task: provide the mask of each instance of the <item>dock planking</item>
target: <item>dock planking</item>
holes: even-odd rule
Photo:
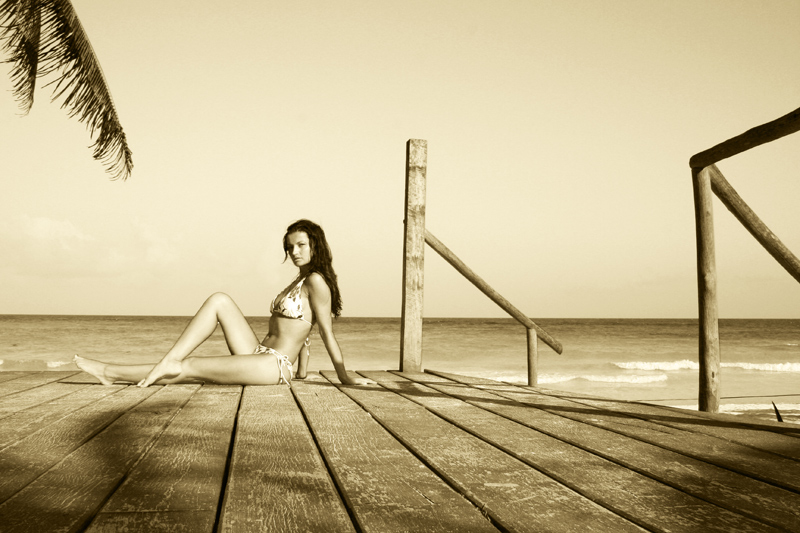
[[[333,373],[323,372],[292,384],[269,386],[169,385],[142,389],[120,384],[103,388],[81,372],[0,372],[0,522],[2,531],[573,531],[800,531],[799,434],[795,426],[689,412],[634,402],[623,402],[437,372],[359,372],[377,383],[366,387],[341,386]]]

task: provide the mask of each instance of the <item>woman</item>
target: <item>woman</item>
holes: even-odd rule
[[[158,364],[124,365],[109,364],[76,356],[73,360],[80,368],[96,377],[106,386],[118,381],[132,382],[143,388],[155,383],[174,383],[206,381],[222,384],[261,385],[287,383],[292,379],[293,366],[299,355],[297,378],[305,378],[309,355],[308,336],[314,323],[318,325],[320,334],[340,381],[349,385],[370,383],[364,379],[352,379],[346,373],[341,352],[333,332],[331,315],[340,316],[342,305],[336,275],[333,269],[331,252],[321,226],[307,220],[299,220],[289,226],[283,240],[285,253],[299,269],[299,276],[273,299],[268,333],[261,343],[238,307],[228,295],[218,292],[207,299],[171,349]],[[214,332],[219,322],[231,355],[214,357],[188,357],[192,352]]]

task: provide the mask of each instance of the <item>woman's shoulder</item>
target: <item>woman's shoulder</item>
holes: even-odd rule
[[[319,272],[313,272],[305,278],[304,282],[310,290],[315,291],[324,291],[329,293],[330,289],[327,283],[324,278]]]

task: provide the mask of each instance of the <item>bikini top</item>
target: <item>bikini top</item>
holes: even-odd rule
[[[274,299],[271,306],[271,312],[285,318],[296,319],[302,320],[310,324],[312,323],[304,317],[303,303],[302,299],[301,288],[305,278],[302,278],[283,298],[279,299],[281,295],[280,292]]]

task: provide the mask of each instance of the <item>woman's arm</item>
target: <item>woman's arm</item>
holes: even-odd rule
[[[304,284],[308,291],[310,304],[318,325],[320,335],[335,369],[340,382],[347,385],[368,384],[368,380],[362,378],[352,379],[347,375],[341,351],[333,332],[331,313],[331,295],[329,287],[322,276],[317,273],[313,273],[306,280]]]

